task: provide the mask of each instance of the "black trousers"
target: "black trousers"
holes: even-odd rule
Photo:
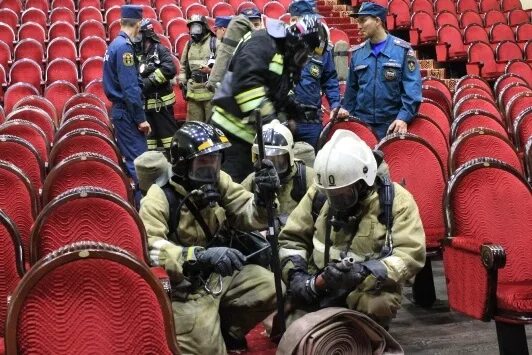
[[[222,170],[231,176],[234,181],[239,183],[243,181],[250,173],[254,172],[254,167],[252,161],[251,149],[252,145],[218,126],[216,127],[220,128],[225,133],[232,146],[224,150],[224,160],[222,164]]]
[[[161,107],[160,111],[150,110],[146,111],[146,116],[147,120],[150,125],[152,130],[150,134],[147,138],[148,148],[150,150],[164,150],[168,155],[172,137],[179,128],[178,122],[175,120],[174,115],[173,105]]]

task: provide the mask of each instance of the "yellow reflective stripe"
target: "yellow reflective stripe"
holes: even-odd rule
[[[278,75],[282,75],[283,71],[284,60],[282,55],[277,53],[273,57],[269,65],[269,70],[274,73]]]
[[[161,141],[164,143],[171,143],[171,142],[173,138],[172,136],[165,138],[161,138]]]
[[[272,62],[282,65],[284,64],[284,59],[282,55],[278,53],[274,55],[271,61]]]
[[[254,140],[255,132],[252,126],[242,123],[238,118],[219,107],[215,105],[211,119],[225,130],[229,131],[234,135],[243,140],[251,144],[252,144]]]
[[[164,75],[160,69],[159,68],[155,70],[154,73],[155,78],[158,83],[163,83],[167,81],[166,77]]]
[[[172,93],[161,97],[157,99],[151,98],[147,100],[146,108],[144,109],[156,109],[161,107],[162,106],[167,106],[171,105],[175,103],[175,93],[172,92]]]
[[[246,102],[266,95],[265,87],[261,86],[255,88],[244,91],[237,95],[235,95],[235,101],[240,105]]]
[[[210,138],[199,145],[197,149],[200,151],[201,151],[208,148],[213,146],[214,144],[212,140]]]
[[[148,139],[147,142],[148,149],[153,150],[151,149],[156,149],[157,147],[157,141],[154,139]]]
[[[209,91],[205,90],[204,92],[203,90],[199,92],[192,91],[188,91],[187,94],[187,98],[193,99],[197,101],[207,101],[212,99],[213,95],[213,93]]]
[[[242,112],[243,113],[247,113],[255,109],[259,106],[263,99],[263,96],[260,97],[254,100],[246,102],[246,103],[239,105]]]

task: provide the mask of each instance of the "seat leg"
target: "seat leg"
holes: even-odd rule
[[[420,272],[416,276],[412,289],[414,303],[422,307],[431,307],[434,303],[436,299],[436,295],[433,276],[432,268],[431,263],[431,259],[427,258],[424,266]]]
[[[507,323],[496,321],[496,329],[500,355],[509,355],[514,354],[527,355],[529,354],[526,335],[525,328],[524,324],[515,324]]]

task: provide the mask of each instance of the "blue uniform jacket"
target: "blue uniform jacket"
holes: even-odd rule
[[[321,91],[325,94],[329,102],[329,106],[333,109],[340,105],[339,85],[331,51],[328,48],[322,56],[315,56],[309,59],[301,73],[301,79],[294,89],[296,101],[300,104],[312,106],[317,108],[321,108]]]
[[[385,45],[377,57],[373,54],[369,41],[364,42],[354,48],[352,54],[344,99],[344,107],[354,116],[370,124],[390,123],[396,119],[402,120],[408,123],[417,112],[422,98],[422,88],[419,64],[409,43],[388,34]]]
[[[133,46],[127,35],[121,31],[118,36],[112,41],[107,50],[104,58],[103,79],[103,84],[105,93],[108,98],[113,104],[114,108],[124,110],[128,113],[128,116],[138,124],[146,121],[144,110],[141,82],[136,63]]]

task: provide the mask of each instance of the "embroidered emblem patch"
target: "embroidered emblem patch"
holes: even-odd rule
[[[312,77],[318,78],[320,75],[320,71],[319,67],[315,65],[311,65],[310,68],[310,73]]]
[[[412,72],[414,71],[416,67],[415,58],[409,56],[407,59],[407,65],[410,72]]]
[[[385,68],[384,75],[385,79],[389,81],[395,80],[397,77],[397,73],[395,69],[387,68],[386,70]]]
[[[132,54],[132,53],[127,52],[123,54],[123,62],[125,66],[130,66],[134,65],[134,58]]]

